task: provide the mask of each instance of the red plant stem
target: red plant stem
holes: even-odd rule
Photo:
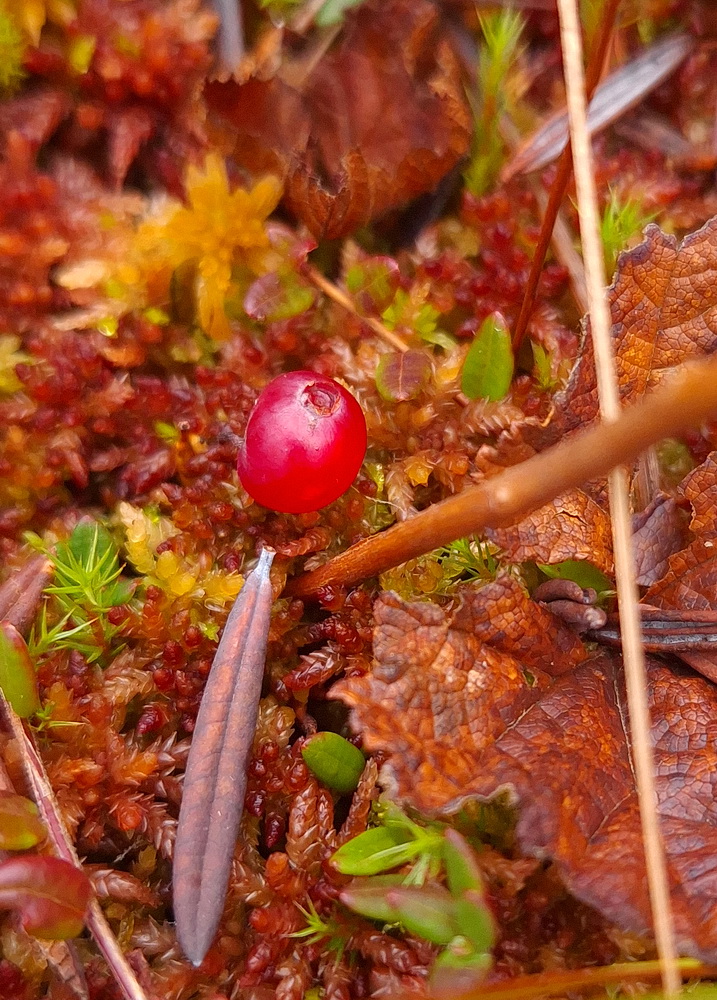
[[[513,335],[513,351],[517,352],[524,338],[548,248],[551,240],[556,218],[563,201],[566,188],[572,172],[572,144],[569,139],[558,160],[556,175],[551,188],[529,274],[518,318]],[[609,43],[612,37],[613,25],[620,0],[606,0],[598,35],[586,71],[586,92],[588,99],[592,97],[600,79]]]
[[[76,866],[81,867],[76,851],[66,828],[39,753],[31,735],[0,691],[0,718],[16,742],[20,755],[24,779],[38,808],[40,816],[48,830],[48,839],[56,856]],[[97,900],[93,898],[90,902],[85,919],[88,928],[104,957],[126,1000],[148,1000],[131,967],[121,950]]]
[[[509,525],[559,495],[605,474],[615,467],[632,461],[649,446],[666,437],[672,437],[701,422],[717,409],[717,355],[679,368],[659,389],[623,413],[617,421],[609,424],[599,423],[538,455],[437,504],[379,534],[363,539],[324,565],[289,582],[285,593],[299,597],[310,597],[327,585],[348,585],[370,577],[455,540],[491,527]]]

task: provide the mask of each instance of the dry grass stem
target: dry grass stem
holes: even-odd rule
[[[538,243],[535,250],[519,316],[513,334],[513,348],[517,351],[525,334],[547,252],[572,170],[572,154],[570,140],[558,159],[556,175],[546,204],[541,203],[543,218]],[[604,7],[600,28],[590,59],[587,71],[585,84],[588,96],[592,96],[599,82],[613,30],[613,26],[620,0],[607,0]],[[578,302],[582,310],[583,303]]]
[[[349,312],[356,316],[378,336],[393,348],[402,352],[407,352],[408,346],[397,334],[390,330],[377,319],[361,315],[348,295],[314,268],[310,266],[303,271],[309,279],[326,295]]]
[[[556,995],[564,996],[574,992],[579,993],[602,986],[607,987],[613,984],[642,983],[660,979],[661,965],[659,961],[641,961],[586,968],[578,970],[560,970],[517,977],[494,986],[485,986],[453,996],[450,1000],[530,1000],[534,997]],[[716,966],[709,966],[692,959],[682,959],[678,961],[678,973],[686,979],[713,978],[717,970]]]
[[[667,997],[677,995],[680,985],[666,859],[659,825],[644,651],[642,645],[629,502],[628,477],[624,467],[616,466],[608,478],[615,559],[616,579],[621,625],[633,755],[647,868],[647,875],[658,955],[662,966],[662,986]],[[582,66],[582,47],[577,0],[558,0],[558,5],[583,253],[585,265],[601,412],[605,422],[617,422],[621,411],[612,344],[610,314],[605,290],[606,281],[597,197],[587,119],[587,105]]]

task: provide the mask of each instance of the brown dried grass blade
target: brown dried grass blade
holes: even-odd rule
[[[695,41],[688,35],[680,33],[671,35],[657,42],[611,74],[597,89],[589,105],[588,124],[590,135],[595,135],[641,101],[676,69],[692,50]],[[568,114],[564,112],[550,118],[539,131],[527,140],[503,170],[502,180],[506,181],[517,175],[544,168],[561,154],[568,140]]]
[[[174,902],[177,936],[184,953],[195,966],[201,964],[213,940],[222,912],[246,789],[246,767],[254,735],[263,676],[272,601],[270,570],[274,552],[265,548],[254,571],[247,579],[229,615],[203,695],[187,765],[174,857]]]
[[[0,719],[17,744],[20,756],[24,779],[33,798],[48,832],[48,837],[55,855],[80,868],[80,863],[69,834],[66,828],[56,799],[34,740],[0,691]],[[95,940],[126,1000],[149,1000],[122,951],[96,899],[92,899],[89,905],[86,920],[87,927]]]
[[[25,634],[34,620],[44,590],[50,583],[53,573],[52,563],[45,555],[34,555],[25,564],[9,576],[0,588],[0,620],[8,620],[21,634]]]
[[[615,557],[616,584],[620,617],[623,631],[623,655],[629,712],[629,725],[647,871],[647,880],[664,993],[668,997],[676,997],[681,987],[666,858],[657,809],[657,799],[645,660],[641,637],[634,553],[632,542],[627,469],[617,466],[610,473],[608,482]],[[558,4],[582,245],[585,264],[601,417],[613,426],[620,419],[621,409],[611,333],[612,327],[607,294],[596,185],[594,176],[582,65],[582,46],[577,0],[558,0]]]

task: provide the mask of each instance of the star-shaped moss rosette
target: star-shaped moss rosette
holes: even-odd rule
[[[192,282],[197,318],[204,331],[215,340],[226,340],[231,332],[224,305],[234,280],[243,274],[252,277],[265,273],[270,244],[264,223],[279,202],[282,186],[276,177],[267,176],[248,189],[231,189],[223,159],[216,154],[209,154],[202,168],[189,165],[186,176],[187,206],[171,201],[158,215],[144,222],[137,233],[137,248],[142,259],[150,294],[168,295],[171,278],[182,268]]]

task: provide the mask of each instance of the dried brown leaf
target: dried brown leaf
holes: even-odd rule
[[[684,611],[710,611],[717,607],[717,453],[712,453],[704,463],[687,476],[681,485],[680,492],[692,505],[693,513],[690,527],[695,536],[688,546],[670,556],[664,575],[651,586],[644,598],[645,603],[656,607]]]
[[[531,643],[546,629],[545,622],[531,626],[531,602],[525,597],[521,622],[529,634],[516,658],[495,652],[465,627],[471,620],[490,620],[490,601],[480,598],[485,588],[472,593],[451,623],[434,604],[405,605],[386,594],[377,602],[376,668],[373,675],[339,682],[334,688],[353,708],[353,724],[362,731],[365,744],[391,753],[385,772],[398,799],[428,813],[449,815],[471,796],[487,800],[506,788],[519,805],[518,840],[525,853],[554,859],[569,889],[624,930],[649,935],[651,925],[637,797],[628,746],[627,712],[620,659],[601,653],[555,679],[534,668]],[[717,846],[717,811],[714,806],[717,732],[717,687],[681,668],[654,661],[650,663],[650,691],[660,810],[667,853],[680,952],[712,961],[717,957],[717,891],[712,860]],[[515,641],[498,626],[497,633],[506,650]]]
[[[609,291],[614,347],[622,404],[635,403],[647,390],[659,384],[669,370],[691,358],[712,353],[717,347],[717,287],[713,277],[717,262],[717,216],[678,243],[675,237],[664,234],[655,224],[645,228],[645,241],[620,258],[615,280]],[[559,415],[552,428],[553,432],[574,430],[595,420],[599,412],[592,342],[588,332],[581,355],[564,393],[556,399]]]
[[[269,572],[274,552],[264,548],[255,570],[246,581],[231,611],[213,663],[200,708],[188,761],[174,853],[174,903],[178,938],[186,955],[196,965],[200,964],[211,944],[221,916],[240,822],[246,784],[246,767],[251,750],[256,725],[272,603],[272,590]]]
[[[654,583],[667,571],[669,557],[683,547],[685,542],[686,526],[675,499],[663,493],[659,493],[648,507],[633,517],[633,543],[636,565],[636,582],[641,586],[648,586]]]
[[[378,215],[434,187],[468,150],[470,118],[463,91],[457,60],[447,40],[442,36],[435,7],[424,0],[369,0],[347,15],[339,44],[323,56],[297,87],[289,83],[291,67],[284,66],[283,78],[251,79],[244,83],[210,83],[205,90],[209,106],[232,124],[236,140],[235,155],[241,164],[254,172],[269,171],[285,176],[285,204],[314,234],[333,239],[349,232]]]
[[[575,490],[557,498],[549,504],[535,511],[512,527],[487,530],[486,535],[499,546],[509,561],[518,563],[531,561],[550,564],[570,560],[589,560],[609,576],[613,571],[612,542],[610,519],[607,510],[583,490]]]
[[[390,770],[402,796],[407,790],[422,811],[435,811],[462,798],[475,773],[476,753],[492,744],[510,722],[524,713],[550,684],[550,678],[575,667],[587,654],[578,638],[546,609],[532,602],[514,579],[507,576],[478,590],[467,590],[456,614],[449,620],[441,608],[431,603],[406,603],[393,594],[383,594],[375,604],[377,665],[369,676],[338,681],[331,692],[352,706],[354,723],[363,734],[366,749],[389,749],[393,754]]]

